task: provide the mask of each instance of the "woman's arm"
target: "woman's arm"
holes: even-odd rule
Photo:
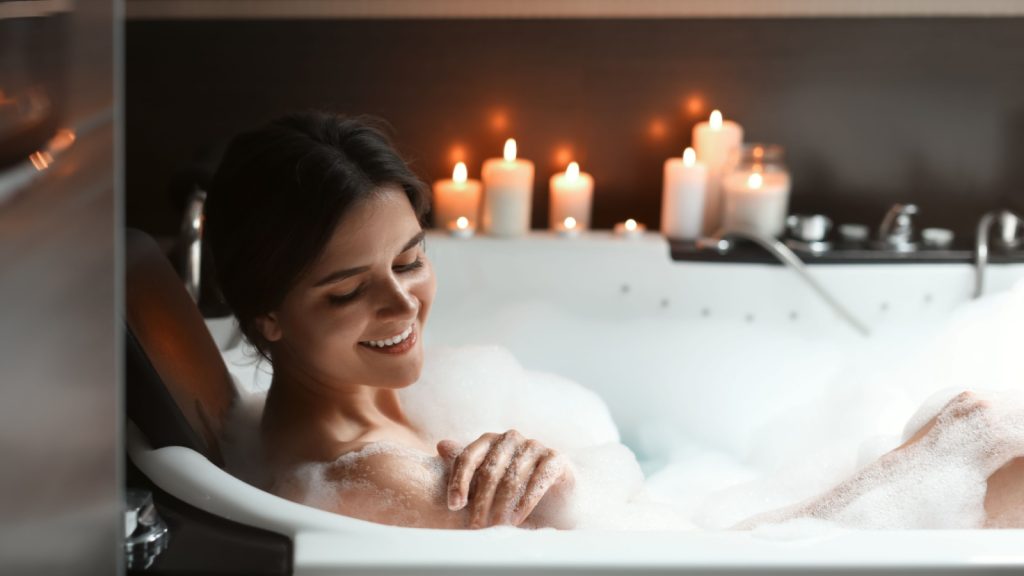
[[[439,444],[437,457],[390,443],[368,443],[330,463],[309,465],[292,481],[277,485],[273,491],[282,496],[305,504],[362,519],[392,525],[451,529],[478,528],[504,524],[529,527],[567,527],[564,510],[573,486],[572,475],[562,457],[536,442],[511,431],[504,434],[486,434],[463,450],[447,440]]]

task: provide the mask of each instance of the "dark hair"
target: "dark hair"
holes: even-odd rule
[[[269,360],[266,343],[254,324],[254,319],[277,308],[296,281],[319,257],[339,221],[355,205],[373,195],[386,185],[396,185],[405,192],[420,222],[430,206],[425,185],[413,173],[385,135],[382,121],[366,117],[345,117],[324,112],[313,111],[289,114],[257,130],[240,134],[231,141],[213,179],[205,210],[205,234],[220,291],[238,320],[243,334]]]

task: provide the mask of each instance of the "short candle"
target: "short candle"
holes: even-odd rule
[[[593,177],[589,174],[581,171],[578,162],[570,162],[565,171],[552,176],[550,180],[550,214],[549,221],[551,229],[556,229],[569,217],[573,217],[580,229],[589,229],[594,183]]]
[[[670,158],[665,161],[663,172],[662,208],[661,217],[661,230],[664,235],[670,238],[695,239],[701,236],[705,217],[705,198],[708,174],[705,166],[697,161],[697,155],[693,148],[687,147],[681,157]]]
[[[460,216],[468,219],[471,226],[476,227],[479,211],[482,189],[482,185],[479,180],[469,179],[465,163],[457,162],[453,170],[452,179],[437,180],[433,185],[434,199],[433,206],[434,222],[437,227],[445,226]]]

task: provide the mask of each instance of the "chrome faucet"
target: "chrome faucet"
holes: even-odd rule
[[[980,298],[984,292],[984,275],[989,256],[989,239],[993,223],[998,222],[999,232],[994,243],[998,248],[1011,249],[1018,247],[1024,242],[1024,220],[1009,210],[997,210],[985,214],[978,223],[976,234],[975,255],[975,284],[974,299]]]
[[[878,239],[880,248],[903,252],[910,252],[916,250],[917,246],[913,239],[913,222],[912,217],[918,213],[918,207],[913,204],[895,204],[888,211],[878,229]]]
[[[181,229],[179,243],[183,250],[183,255],[181,264],[185,286],[189,294],[195,302],[199,302],[200,290],[202,255],[202,243],[204,219],[204,207],[206,199],[206,192],[197,188],[189,196]]]
[[[803,261],[789,248],[781,241],[772,237],[737,229],[721,229],[710,240],[712,246],[716,247],[721,251],[726,250],[730,247],[729,239],[738,238],[751,241],[759,245],[770,253],[783,264],[792,270],[830,307],[836,312],[856,331],[864,337],[870,337],[870,329],[823,287],[810,273]]]

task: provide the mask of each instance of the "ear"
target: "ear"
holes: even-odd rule
[[[254,319],[255,326],[266,342],[275,342],[281,338],[281,330],[275,313],[272,312],[267,314],[259,316]]]

